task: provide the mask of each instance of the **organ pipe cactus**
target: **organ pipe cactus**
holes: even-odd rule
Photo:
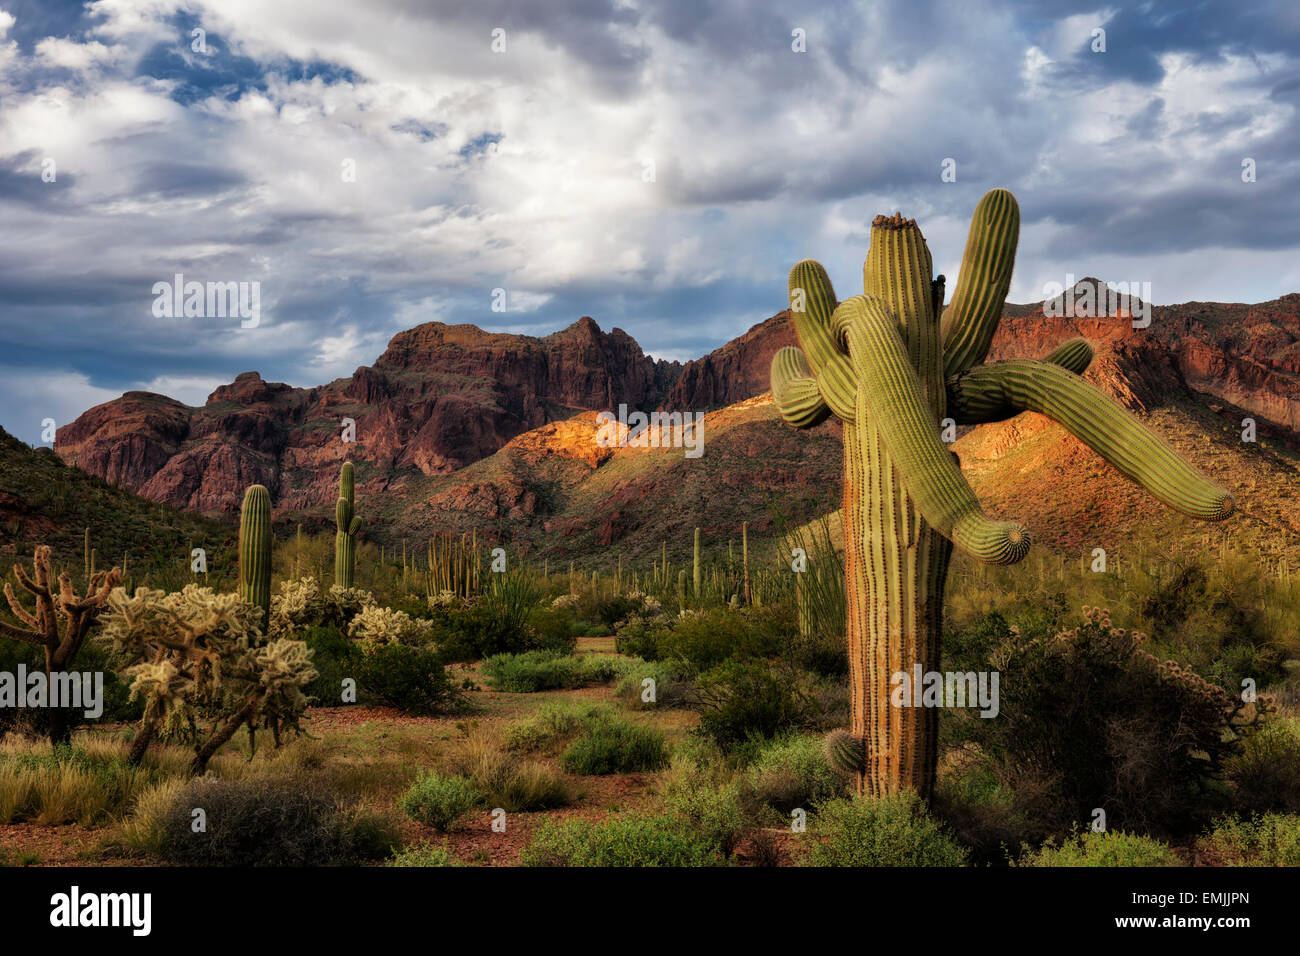
[[[949,416],[960,424],[992,423],[1031,409],[1055,420],[1169,507],[1195,518],[1220,521],[1233,511],[1232,497],[1184,462],[1163,440],[1080,375],[1092,359],[1092,350],[1082,338],[1069,341],[1042,359],[984,363],[1009,289],[1019,229],[1019,210],[1012,193],[995,188],[976,207],[953,300],[944,310],[944,276],[932,278],[932,258],[918,224],[899,215],[875,218],[863,272],[864,293],[839,303],[823,266],[809,259],[794,265],[789,280],[792,315],[801,348],[784,347],[772,359],[771,378],[775,401],[787,423],[808,428],[835,414],[842,421],[844,449],[843,512],[851,698],[850,735],[864,744],[856,781],[858,791],[878,796],[907,788],[931,794],[937,759],[937,710],[890,705],[893,674],[938,671],[943,594],[953,545],[986,564],[1012,564],[1025,556],[1031,541],[1024,525],[987,517],[953,455],[940,440],[939,422]]]
[[[349,460],[343,463],[340,470],[339,495],[336,505],[335,585],[344,588],[351,588],[353,584],[355,561],[356,534],[363,522],[354,513],[354,468]],[[403,576],[405,581],[406,566],[405,557],[405,541],[403,541]]]
[[[239,533],[239,597],[262,608],[261,624],[264,632],[268,626],[271,591],[271,559],[272,541],[270,496],[267,489],[260,484],[250,486],[246,491],[242,504]]]

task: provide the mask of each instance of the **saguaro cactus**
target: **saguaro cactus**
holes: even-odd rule
[[[1093,351],[1083,339],[1070,340],[1039,361],[1017,360],[982,365],[1001,315],[1011,277],[1019,228],[1018,205],[1009,191],[995,188],[976,207],[953,300],[944,310],[944,276],[933,278],[931,255],[917,223],[900,215],[875,217],[863,272],[865,293],[839,303],[823,266],[810,259],[796,264],[789,277],[791,308],[801,348],[785,347],[772,358],[771,377],[775,401],[788,424],[810,428],[835,413],[844,425],[843,512],[851,698],[850,735],[863,744],[856,778],[859,792],[880,795],[911,787],[927,797],[933,788],[937,755],[937,711],[932,708],[890,706],[893,674],[938,671],[943,592],[953,545],[990,564],[1012,564],[1025,556],[1031,540],[1023,525],[987,518],[938,429],[944,416],[964,425],[998,421],[1030,409],[1053,418],[1165,504],[1196,519],[1221,520],[1232,512],[1231,497],[1184,462],[1167,443],[1079,375],[1091,361]],[[840,754],[857,752],[841,742]]]
[[[335,582],[338,587],[351,588],[354,580],[356,533],[362,525],[361,519],[354,514],[354,467],[349,460],[341,465],[339,486],[340,492],[336,505]],[[405,584],[406,574],[405,540],[403,543],[403,579]]]
[[[262,608],[262,626],[264,631],[268,624],[271,592],[271,561],[272,541],[270,496],[268,490],[259,483],[247,488],[242,504],[239,533],[239,597]]]
[[[693,598],[698,603],[701,597],[702,577],[701,554],[701,529],[697,526],[694,530],[693,565]]]

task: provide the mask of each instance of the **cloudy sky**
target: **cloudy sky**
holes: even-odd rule
[[[1292,0],[1201,0],[1196,4],[1045,2],[825,2],[800,5],[774,0],[276,0],[0,0],[0,426],[36,444],[45,418],[62,423],[129,388],[159,391],[193,404],[244,369],[304,387],[330,381],[374,360],[394,332],[431,319],[545,335],[584,315],[629,332],[653,355],[684,360],[701,355],[784,307],[785,274],[800,257],[821,258],[845,296],[857,290],[871,216],[900,209],[919,220],[951,291],[972,206],[989,187],[1010,187],[1020,200],[1023,226],[1012,300],[1031,301],[1068,273],[1151,283],[1153,301],[1262,301],[1300,288],[1300,5]],[[153,286],[179,273],[188,281],[259,282],[261,324],[244,329],[237,318],[157,318]],[[1256,182],[1242,182],[1244,159],[1254,160]],[[944,160],[955,162],[956,182],[942,181]]]

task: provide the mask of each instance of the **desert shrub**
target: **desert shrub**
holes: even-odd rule
[[[470,780],[482,797],[482,805],[489,809],[501,808],[509,812],[519,812],[548,809],[566,805],[572,801],[572,793],[563,776],[546,764],[504,751],[484,732],[472,732],[460,744],[449,763],[452,771]]]
[[[881,866],[936,867],[964,866],[968,855],[943,826],[926,813],[924,806],[914,793],[908,792],[885,798],[857,797],[828,801],[814,818],[806,851],[801,862],[813,866],[877,867]]]
[[[362,656],[357,672],[358,687],[363,693],[409,714],[434,714],[452,710],[459,706],[461,699],[438,654],[426,648],[414,647],[399,643],[391,643],[378,646]]]
[[[747,796],[757,804],[772,811],[784,822],[789,820],[791,811],[800,808],[811,811],[830,799],[846,796],[848,789],[847,778],[835,772],[827,761],[821,739],[817,736],[802,734],[787,734],[763,747],[746,771],[745,784]]]
[[[976,744],[1014,795],[1016,805],[1045,832],[1062,832],[1075,821],[1090,819],[1094,808],[1105,807],[1111,826],[1141,832],[1187,828],[1205,808],[1225,762],[1250,730],[1241,701],[1172,661],[1160,661],[1144,649],[1144,635],[1113,627],[1105,610],[1085,608],[1084,625],[1049,636],[1027,636],[1001,622],[985,661],[976,668],[1000,673],[998,719],[983,719],[974,712],[954,709],[944,722],[955,739]]]
[[[534,609],[529,619],[535,636],[535,642],[537,649],[554,651],[564,653],[572,653],[576,649],[579,623],[571,607],[550,605],[540,605]]]
[[[581,735],[568,746],[561,757],[561,765],[566,772],[585,775],[599,775],[659,770],[668,763],[668,753],[664,734],[656,728],[632,723],[616,718],[594,722],[585,727]]]
[[[420,775],[401,798],[401,808],[409,816],[418,821],[432,826],[440,832],[446,832],[453,828],[459,819],[476,806],[482,797],[471,782],[463,777],[455,776],[446,776],[431,772],[427,772]]]
[[[1019,865],[1035,867],[1171,867],[1180,865],[1180,860],[1167,844],[1151,837],[1121,831],[1087,832],[1076,834],[1059,845],[1050,841],[1037,850],[1023,854]]]
[[[689,667],[678,661],[643,661],[636,659],[628,659],[628,663],[615,688],[615,695],[625,706],[645,710],[682,707],[688,703],[694,686],[687,675]],[[654,681],[654,702],[642,700],[645,689],[643,682],[648,678]]]
[[[1226,776],[1233,792],[1233,803],[1238,810],[1248,813],[1275,811],[1291,813],[1300,812],[1300,719],[1274,719],[1244,741],[1242,750],[1227,759]]]
[[[1219,820],[1203,843],[1208,850],[1230,866],[1300,866],[1300,815],[1268,813],[1254,815],[1247,819],[1227,818]]]
[[[434,845],[430,843],[423,843],[418,846],[407,848],[394,855],[387,865],[393,867],[453,867],[461,865],[445,847]]]
[[[638,618],[616,632],[616,645],[620,653],[649,660],[681,659],[699,670],[715,667],[726,661],[773,657],[784,652],[789,632],[774,610],[750,607],[739,610],[716,608],[700,612],[690,612],[678,618],[664,618],[647,621]]]
[[[683,828],[677,815],[628,812],[614,815],[599,823],[578,819],[544,822],[520,857],[523,866],[640,867],[658,866],[689,867],[718,865],[723,861],[711,841]]]
[[[343,681],[346,677],[356,679],[360,673],[362,654],[360,648],[335,626],[314,626],[300,631],[300,636],[312,653],[312,660],[317,676],[304,687],[304,692],[313,704],[324,706],[342,706]]]
[[[504,653],[516,653],[528,650],[536,638],[528,626],[511,618],[499,617],[492,606],[482,602],[469,607],[440,606],[429,609],[437,649],[448,662],[468,662]]]
[[[393,846],[391,832],[358,814],[355,808],[340,804],[328,788],[314,781],[287,777],[254,777],[229,781],[209,777],[192,780],[178,795],[160,822],[159,853],[170,862],[192,865],[241,866],[300,866],[350,864],[387,855]],[[194,809],[203,809],[207,828],[202,833],[192,830]]]
[[[517,752],[536,752],[551,749],[573,738],[585,727],[617,719],[617,713],[608,704],[582,704],[551,702],[541,706],[529,717],[515,724],[508,730],[505,744],[506,749]]]
[[[691,832],[706,841],[725,857],[729,858],[748,829],[746,818],[741,806],[738,786],[734,782],[720,783],[716,772],[692,762],[675,762],[663,790],[663,807],[670,813],[676,815]]]
[[[946,824],[960,843],[968,848],[974,865],[1005,865],[1025,843],[1042,841],[1047,834],[1029,824],[1016,806],[1009,788],[1000,781],[991,766],[976,753],[950,751],[940,772],[930,807],[932,815]]]
[[[608,682],[623,673],[630,666],[625,660],[609,655],[580,656],[545,650],[534,650],[516,654],[501,654],[490,657],[483,663],[482,672],[489,685],[497,690],[518,693],[531,693],[548,690],[567,689]]]
[[[782,731],[808,725],[808,704],[801,692],[796,674],[786,665],[765,660],[729,661],[703,674],[698,678],[691,702],[701,710],[700,732],[727,748],[755,737],[770,739]]]
[[[642,600],[616,594],[600,597],[597,601],[594,610],[596,619],[611,633],[617,624],[635,614],[639,614],[642,609]]]
[[[114,663],[106,649],[95,641],[90,639],[78,652],[73,671],[103,674],[102,702],[103,712],[98,718],[87,718],[84,713],[86,708],[66,708],[63,712],[71,730],[83,725],[120,722],[134,722],[141,718],[143,705],[140,700],[131,698],[129,683],[116,673]],[[0,738],[10,732],[34,736],[47,736],[49,709],[8,707],[0,707]],[[0,638],[0,673],[17,674],[19,665],[23,665],[28,674],[45,671],[44,649],[26,643]]]

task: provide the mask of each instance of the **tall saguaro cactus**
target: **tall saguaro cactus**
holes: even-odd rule
[[[864,271],[864,294],[839,302],[823,266],[812,260],[800,261],[789,274],[791,308],[801,348],[784,347],[772,359],[771,378],[775,401],[788,424],[810,428],[835,413],[844,425],[843,513],[851,706],[848,751],[863,754],[856,767],[858,792],[881,795],[909,787],[928,797],[933,787],[937,756],[937,711],[932,708],[891,706],[891,681],[894,674],[938,671],[943,593],[953,545],[986,563],[1011,565],[1025,556],[1031,541],[1023,525],[986,517],[956,459],[939,438],[939,422],[947,416],[964,425],[999,421],[1029,409],[1050,416],[1168,506],[1195,518],[1220,521],[1234,509],[1231,497],[1184,462],[1168,444],[1080,375],[1092,360],[1092,348],[1082,339],[1070,340],[1039,361],[1019,360],[984,364],[1010,285],[1019,228],[1019,210],[1012,193],[995,188],[976,207],[953,300],[944,310],[944,276],[932,278],[932,258],[919,227],[899,214],[874,219]]]
[[[259,483],[247,488],[242,504],[239,533],[239,594],[241,598],[260,607],[262,611],[262,624],[264,631],[268,623],[271,592],[271,557],[272,547],[271,504],[268,490]]]
[[[335,585],[345,588],[351,588],[353,584],[355,561],[356,534],[362,525],[361,519],[354,514],[354,471],[352,462],[346,460],[340,468],[340,493],[336,506]],[[403,542],[403,569],[405,578],[405,542]]]

